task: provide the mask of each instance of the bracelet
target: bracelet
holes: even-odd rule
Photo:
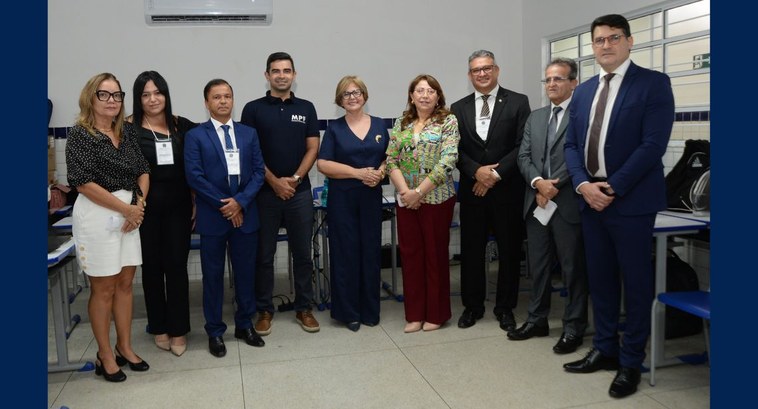
[[[147,203],[145,199],[140,197],[138,197],[138,202],[142,204],[143,208],[145,208],[147,207]]]
[[[422,197],[425,195],[421,192],[420,187],[416,187],[414,190],[415,192],[419,194],[420,197]]]

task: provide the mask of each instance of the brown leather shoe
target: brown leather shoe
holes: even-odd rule
[[[256,332],[260,335],[263,336],[267,335],[271,333],[271,329],[273,317],[273,313],[266,311],[262,311],[258,313],[258,317],[254,327]]]
[[[313,315],[311,310],[306,310],[304,311],[300,311],[296,313],[296,319],[302,328],[307,332],[318,332],[320,329],[318,322]]]

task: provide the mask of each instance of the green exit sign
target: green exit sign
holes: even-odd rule
[[[697,69],[708,68],[710,67],[710,53],[706,53],[704,54],[694,55],[693,58],[693,69]]]

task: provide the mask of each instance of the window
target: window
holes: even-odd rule
[[[710,107],[710,0],[681,0],[671,1],[631,14],[624,14],[629,21],[634,43],[631,58],[637,65],[663,72],[671,77],[677,112],[709,111]],[[600,68],[595,62],[591,44],[591,33],[587,31],[587,26],[559,38],[548,38],[549,50],[548,61],[557,57],[574,58],[579,66],[579,80],[582,82],[597,74]]]

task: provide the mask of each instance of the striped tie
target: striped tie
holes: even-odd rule
[[[488,118],[490,114],[490,108],[488,104],[488,99],[490,95],[486,94],[481,96],[482,100],[483,100],[483,104],[480,117],[483,118]]]

